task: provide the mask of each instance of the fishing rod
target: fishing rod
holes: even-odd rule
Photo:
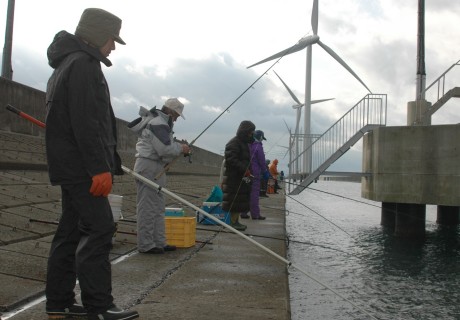
[[[288,51],[285,53],[279,58],[263,73],[251,84],[226,108],[194,139],[188,145],[191,147],[216,121],[236,103],[246,92],[250,89],[265,75],[286,55],[290,53]],[[177,161],[180,157],[181,156],[178,156],[175,158],[165,166],[163,170],[155,177],[155,180],[162,176],[165,172],[169,170],[173,163]]]
[[[29,121],[43,128],[45,128],[46,124],[29,115],[21,111],[9,104],[7,104],[6,109],[12,112]]]
[[[254,240],[248,236],[222,221],[200,208],[170,191],[166,188],[161,186],[128,168],[122,165],[123,171],[144,183],[152,188],[169,196],[177,200],[207,217],[209,219],[215,222],[224,228],[228,229],[237,235],[250,242],[254,245],[287,265],[287,267],[293,267],[309,278],[335,294],[371,318],[377,320],[378,319],[362,308],[344,296],[334,289],[312,275],[295,264]]]
[[[356,304],[337,291],[303,269],[299,266],[295,264],[254,240],[248,236],[234,228],[186,200],[173,193],[166,188],[159,185],[132,170],[122,165],[122,170],[137,179],[151,187],[158,190],[158,192],[162,192],[177,200],[202,214],[222,227],[228,229],[237,235],[250,242],[257,247],[273,256],[287,265],[287,267],[293,267],[306,276],[330,291],[357,309],[371,318],[377,320],[379,320],[367,311]],[[37,121],[32,121],[33,117],[29,116],[24,118],[38,125],[39,121],[35,119]]]

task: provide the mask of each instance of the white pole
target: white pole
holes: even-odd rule
[[[304,122],[304,151],[307,150],[310,143],[309,139],[310,135],[311,117],[311,94],[312,64],[312,47],[311,45],[306,48],[306,81],[305,85]],[[304,153],[304,169],[306,174],[309,175],[311,171],[311,148],[308,151]]]

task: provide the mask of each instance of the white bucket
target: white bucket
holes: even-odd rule
[[[122,204],[123,196],[113,194],[109,194],[108,197],[109,203],[111,207],[112,212],[114,221],[116,222],[123,218],[122,213]]]

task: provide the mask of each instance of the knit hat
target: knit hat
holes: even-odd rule
[[[120,38],[119,33],[121,28],[122,20],[116,16],[102,9],[94,8],[87,8],[82,14],[78,25],[75,32],[75,35],[87,41],[92,45],[98,48],[103,47],[111,37],[117,42],[123,45],[127,44]]]
[[[166,101],[164,105],[164,106],[176,112],[184,119],[185,119],[182,112],[183,112],[184,106],[177,98],[171,98],[167,100]]]
[[[264,135],[264,132],[260,130],[256,130],[254,133],[254,138],[258,141],[267,140]]]

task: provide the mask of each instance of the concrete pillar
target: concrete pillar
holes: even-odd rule
[[[395,226],[397,207],[397,203],[387,202],[382,202],[381,217],[381,222],[380,224],[385,227],[387,227],[394,228]]]
[[[423,238],[425,235],[426,206],[425,204],[415,204],[397,203],[397,209],[395,225],[395,236],[399,237],[410,238]]]
[[[415,101],[412,101],[408,102],[407,107],[407,126],[420,125],[431,125],[431,116],[427,117],[424,117],[425,113],[430,106],[431,108],[431,103],[426,101],[427,100],[419,100]]]
[[[438,205],[437,208],[437,221],[435,221],[439,224],[451,226],[455,226],[459,224],[460,220],[460,208],[457,206],[450,206]]]

